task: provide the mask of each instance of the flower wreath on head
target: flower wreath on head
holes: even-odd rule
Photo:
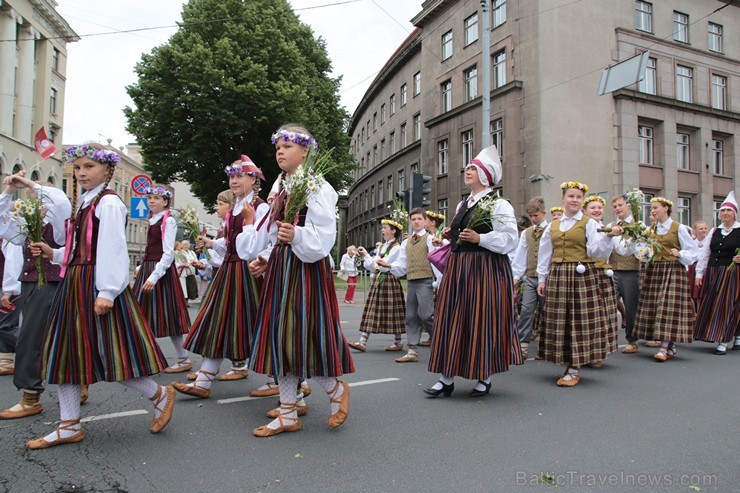
[[[144,189],[144,195],[157,195],[169,200],[173,199],[172,198],[172,192],[160,186],[153,187],[148,187]]]
[[[227,165],[225,169],[225,173],[229,176],[240,174],[245,174],[253,177],[257,177],[256,173],[252,171],[244,171],[246,167],[239,164],[235,164],[231,165]]]
[[[299,132],[289,131],[280,127],[276,132],[272,134],[271,139],[272,145],[276,144],[279,139],[283,137],[283,140],[293,142],[304,147],[312,148],[316,151],[318,151],[318,144],[315,138],[314,138],[309,135]]]
[[[584,194],[588,193],[589,188],[586,184],[575,181],[569,181],[559,184],[562,191],[569,189],[580,189]]]
[[[559,212],[564,213],[565,209],[563,208],[565,207],[555,206],[550,209],[550,213]]]
[[[380,222],[383,224],[386,224],[391,226],[402,232],[404,231],[404,229],[402,225],[396,221],[392,219],[384,219]]]
[[[661,204],[670,208],[673,208],[673,202],[664,197],[656,197],[651,199],[651,202],[657,202]]]
[[[588,204],[595,201],[601,202],[602,206],[606,206],[606,202],[604,198],[600,196],[594,195],[588,197],[584,200],[582,208],[585,210],[586,209]]]
[[[426,215],[431,218],[436,219],[443,221],[445,220],[445,216],[439,213],[432,211],[426,211]]]
[[[65,161],[71,163],[78,158],[85,157],[103,164],[108,164],[116,166],[120,162],[121,158],[115,151],[100,149],[96,149],[88,145],[85,144],[81,145],[70,145],[65,150]]]

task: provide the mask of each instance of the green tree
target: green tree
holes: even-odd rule
[[[128,119],[128,131],[135,135],[142,148],[147,169],[158,182],[182,180],[190,184],[193,192],[206,204],[215,203],[216,196],[228,183],[224,167],[246,153],[261,168],[267,179],[266,190],[280,173],[269,136],[284,122],[304,124],[317,139],[322,149],[334,148],[333,157],[340,165],[327,179],[340,191],[351,183],[350,172],[355,165],[349,150],[349,137],[346,132],[349,115],[340,105],[338,93],[340,78],[330,78],[331,65],[323,39],[315,37],[310,27],[300,21],[285,0],[190,0],[183,8],[181,26],[167,43],[144,55],[135,68],[139,82],[126,88],[136,107],[125,107],[124,112]]]

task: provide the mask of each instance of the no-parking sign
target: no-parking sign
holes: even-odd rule
[[[138,195],[146,195],[146,189],[151,188],[153,184],[152,180],[149,176],[142,174],[134,176],[131,182],[131,188],[134,193]]]

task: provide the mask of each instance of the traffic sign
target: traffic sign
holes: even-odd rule
[[[149,208],[148,203],[146,197],[131,197],[130,202],[130,215],[132,219],[143,219],[147,218],[149,213]]]
[[[146,195],[145,189],[151,188],[153,184],[152,180],[149,176],[142,174],[134,176],[131,182],[131,187],[133,192],[138,195]]]

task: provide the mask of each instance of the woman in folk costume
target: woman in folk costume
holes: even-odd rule
[[[297,173],[311,150],[318,150],[317,142],[304,127],[286,124],[273,134],[277,162],[282,171],[279,180],[279,192],[272,202],[269,229],[270,247],[249,265],[255,275],[264,274],[264,283],[250,365],[255,372],[274,375],[278,381],[280,396],[280,414],[271,422],[252,431],[255,436],[265,437],[288,431],[299,431],[301,427],[296,408],[298,385],[301,378],[314,378],[330,397],[331,411],[329,428],[338,427],[346,420],[349,408],[349,385],[336,377],[355,371],[349,349],[341,329],[338,306],[329,256],[336,239],[336,205],[338,196],[334,189],[319,176],[311,177],[315,180],[313,191],[306,190],[307,202],[293,222],[283,222],[294,188],[286,189],[286,184],[296,188]]]
[[[471,192],[469,198],[458,205],[456,214],[443,235],[451,241],[451,250],[437,297],[428,371],[439,374],[439,380],[431,387],[423,390],[428,395],[449,397],[454,389],[454,376],[477,381],[469,396],[476,397],[489,394],[493,374],[508,371],[510,365],[522,364],[523,360],[516,330],[513,294],[513,279],[507,254],[516,248],[518,239],[516,219],[513,208],[509,202],[495,196],[492,187],[502,179],[502,169],[496,146],[489,146],[466,166],[464,179]]]
[[[371,334],[391,334],[395,336],[395,341],[385,351],[398,351],[403,349],[402,335],[405,331],[405,299],[398,272],[394,270],[392,264],[399,257],[402,234],[406,229],[407,216],[404,211],[397,209],[390,218],[382,220],[381,231],[384,243],[376,256],[370,256],[364,247],[359,247],[358,252],[364,259],[363,265],[367,270],[376,272],[363,312],[360,326],[361,338],[357,343],[349,342],[349,346],[358,351],[365,352],[367,342]]]
[[[701,251],[706,241],[709,241],[708,236],[709,228],[706,222],[702,221],[695,221],[692,228],[693,236],[694,240],[696,241],[697,253]],[[698,309],[699,301],[701,297],[701,287],[695,284],[698,258],[691,265],[688,270],[688,276],[691,289],[692,298],[694,302],[695,309]]]
[[[538,294],[545,299],[541,316],[538,321],[540,337],[539,356],[546,361],[567,365],[565,373],[557,382],[558,386],[572,387],[580,382],[579,367],[588,364],[598,364],[605,359],[610,352],[616,351],[616,336],[617,315],[613,303],[609,309],[605,297],[601,291],[603,284],[600,271],[594,264],[596,258],[608,258],[612,250],[612,237],[621,235],[622,230],[618,225],[606,234],[598,231],[599,223],[585,215],[581,209],[589,186],[572,180],[561,184],[564,208],[563,217],[555,220],[548,225],[540,239],[537,268],[538,280]]]
[[[81,441],[86,433],[80,428],[80,399],[81,385],[104,381],[118,381],[144,395],[154,402],[155,414],[150,431],[157,434],[170,422],[174,401],[173,388],[159,385],[149,376],[160,372],[166,366],[166,361],[129,286],[129,260],[126,239],[127,208],[118,196],[108,187],[120,158],[117,153],[96,144],[68,146],[65,152],[67,162],[71,162],[74,170],[72,210],[77,214],[68,220],[65,247],[54,249],[42,242],[31,244],[32,253],[62,265],[62,280],[56,292],[44,335],[42,358],[47,384],[57,384],[61,418],[57,429],[47,436],[27,442],[28,449],[39,449]],[[84,190],[78,211],[78,183]]]
[[[732,190],[721,204],[719,212],[720,226],[710,231],[700,252],[696,272],[696,285],[702,289],[702,296],[699,302],[699,308],[694,327],[694,339],[718,343],[715,353],[719,355],[726,354],[728,344],[733,343],[732,350],[740,350],[740,264],[740,222],[738,222],[738,204]]]
[[[178,362],[164,370],[165,373],[177,373],[192,370],[192,364],[183,346],[190,324],[190,318],[185,299],[174,263],[174,249],[177,230],[177,221],[170,214],[170,206],[173,193],[160,186],[145,189],[151,214],[147,231],[147,244],[139,271],[132,289],[142,310],[146,316],[151,330],[157,338],[169,337],[177,351]]]
[[[270,207],[258,196],[260,179],[264,179],[262,172],[246,155],[225,168],[230,187],[235,197],[234,207],[225,218],[224,237],[213,241],[202,236],[197,239],[198,248],[214,248],[224,260],[212,282],[185,343],[185,348],[204,357],[194,382],[188,384],[176,382],[172,386],[179,392],[201,398],[209,398],[211,391],[211,386],[224,358],[234,361],[243,361],[249,357],[253,332],[255,328],[260,283],[249,271],[249,261],[254,259],[267,245],[266,220]]]
[[[657,361],[664,362],[676,355],[676,343],[692,343],[695,312],[688,280],[687,267],[693,263],[698,252],[688,227],[672,220],[669,216],[674,203],[663,197],[656,197],[651,200],[651,218],[654,222],[652,228],[657,237],[657,242],[654,246],[654,258],[646,267],[640,290],[640,297],[635,325],[635,336],[640,339],[661,341],[660,350],[653,356]]]

